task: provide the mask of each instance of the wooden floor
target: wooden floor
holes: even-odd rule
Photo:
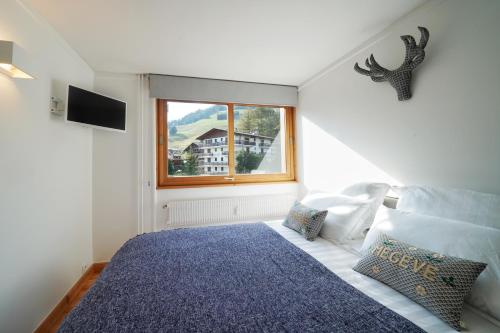
[[[95,282],[107,263],[95,263],[84,274],[56,306],[53,310],[34,332],[37,333],[51,333],[57,331],[67,314],[78,304],[80,300]]]

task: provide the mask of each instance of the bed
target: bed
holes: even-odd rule
[[[125,244],[113,258],[89,292],[66,318],[58,332],[98,331],[113,332],[163,331],[218,332],[299,332],[455,332],[450,327],[423,308],[385,285],[351,270],[359,257],[354,249],[356,244],[348,248],[337,246],[321,238],[309,242],[296,232],[282,226],[279,220],[263,223],[175,230],[138,236]],[[463,315],[469,332],[500,332],[500,327],[469,307]]]

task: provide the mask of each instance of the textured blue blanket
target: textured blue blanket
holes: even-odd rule
[[[345,282],[309,255],[295,246],[264,224],[246,224],[242,225],[174,230],[142,235],[128,241],[116,254],[93,286],[79,304],[65,319],[59,332],[406,332],[423,332],[420,328],[367,296]]]

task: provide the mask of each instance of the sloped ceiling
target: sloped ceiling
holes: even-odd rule
[[[42,15],[82,57],[96,71],[124,73],[153,73],[283,84],[298,85],[303,82],[425,1],[419,0],[202,0],[22,0],[28,7]]]

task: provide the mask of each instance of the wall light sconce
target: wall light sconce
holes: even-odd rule
[[[15,44],[11,41],[4,41],[0,40],[0,72],[9,76],[13,78],[28,79],[33,79],[33,77],[25,72],[21,68],[26,68],[26,58],[22,50]]]

